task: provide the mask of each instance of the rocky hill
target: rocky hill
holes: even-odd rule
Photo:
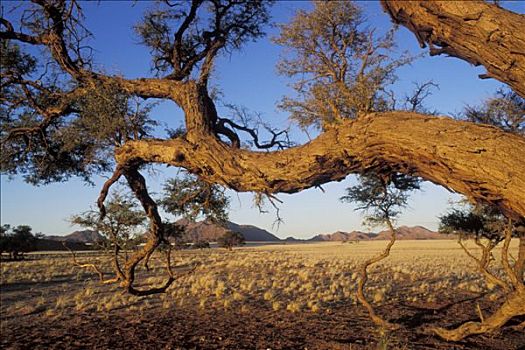
[[[280,241],[280,239],[271,233],[265,230],[252,225],[241,225],[231,222],[227,222],[226,228],[218,225],[210,221],[193,222],[186,219],[177,220],[177,224],[185,228],[186,232],[183,238],[184,241],[193,242],[201,240],[210,241],[210,242],[215,241],[227,231],[228,229],[233,231],[240,232],[244,237],[246,241]]]
[[[358,241],[367,240],[390,240],[390,232],[386,230],[378,233],[367,233],[359,231],[355,231],[349,232],[339,231],[329,234],[324,234],[316,235],[308,241],[351,241],[360,240]],[[450,239],[450,236],[438,233],[427,229],[421,226],[407,227],[409,226],[402,226],[397,229],[397,239],[402,240],[423,240],[446,239]]]
[[[102,240],[103,238],[97,231],[89,230],[82,230],[80,231],[75,231],[70,234],[63,236],[58,236],[54,235],[45,237],[46,239],[54,241],[65,241],[70,242],[89,243],[93,243]]]
[[[447,239],[453,238],[449,235],[442,234],[427,229],[427,228],[420,226],[409,227],[407,226],[400,226],[397,230],[397,239],[402,240],[424,240]],[[383,240],[390,239],[390,232],[387,230],[378,233],[373,239],[376,240]]]
[[[311,241],[345,241],[366,240],[370,240],[373,236],[373,234],[361,232],[362,231],[343,232],[345,231],[337,231],[331,234],[319,234],[308,240]]]

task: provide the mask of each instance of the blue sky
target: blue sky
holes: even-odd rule
[[[284,202],[279,206],[284,222],[278,228],[273,226],[275,216],[270,207],[268,214],[261,214],[252,204],[252,194],[229,192],[231,199],[230,220],[242,224],[252,224],[269,230],[283,238],[291,235],[301,238],[306,238],[318,233],[327,233],[339,230],[367,229],[361,226],[362,216],[353,210],[353,206],[339,202],[338,198],[343,195],[344,189],[355,182],[355,177],[349,176],[345,181],[324,185],[324,193],[317,189],[306,190],[298,194],[277,196]],[[276,104],[282,96],[291,93],[286,78],[277,75],[275,66],[282,48],[271,43],[270,38],[278,33],[276,27],[268,29],[269,36],[254,43],[249,43],[240,51],[222,57],[218,60],[212,83],[222,90],[225,101],[243,105],[262,114],[265,119],[275,126],[286,127],[289,123],[287,116],[276,108]],[[34,231],[46,234],[66,234],[78,228],[70,225],[67,220],[72,215],[86,210],[95,203],[103,177],[95,178],[96,186],[92,187],[76,179],[67,182],[36,187],[24,183],[20,178],[8,179],[2,175],[1,182],[1,222],[14,225],[27,224],[33,227]],[[484,68],[472,66],[458,59],[445,57],[429,57],[425,49],[420,49],[413,35],[404,28],[400,28],[395,39],[400,50],[407,50],[414,54],[425,52],[424,57],[398,71],[399,80],[395,87],[400,94],[409,91],[412,83],[432,80],[441,86],[427,101],[428,106],[448,115],[459,112],[465,104],[475,105],[493,93],[501,84],[493,80],[479,80],[476,75],[484,73]],[[146,2],[138,2],[132,7],[130,3],[115,1],[103,1],[98,6],[94,3],[83,3],[88,27],[95,35],[93,45],[96,50],[96,60],[107,73],[118,73],[128,77],[149,75],[150,60],[147,49],[138,44],[130,25],[138,22],[142,10],[150,5]],[[425,183],[423,190],[413,195],[409,207],[399,220],[399,224],[425,226],[431,229],[437,229],[437,216],[445,212],[449,201],[461,198],[429,183]],[[358,2],[363,8],[371,26],[377,27],[381,33],[391,26],[389,17],[383,13],[377,1]],[[273,10],[273,23],[287,22],[298,7],[307,9],[312,5],[308,2],[296,1],[278,1]],[[154,110],[153,117],[172,127],[176,127],[182,123],[182,113],[173,103],[163,103]],[[159,167],[162,172],[149,176],[149,182],[152,192],[159,194],[163,180],[174,175],[174,171]],[[525,13],[525,4],[518,2],[504,2],[505,6],[516,12]],[[297,141],[305,142],[305,135],[296,131],[292,137]]]

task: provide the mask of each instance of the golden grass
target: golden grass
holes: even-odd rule
[[[373,241],[354,244],[343,244],[339,242],[300,244],[272,245],[237,249],[231,252],[225,250],[183,251],[173,254],[177,264],[198,263],[194,274],[182,275],[166,295],[138,298],[121,294],[117,284],[103,286],[99,284],[95,274],[73,267],[67,255],[28,261],[3,263],[1,268],[2,314],[17,313],[21,302],[43,312],[51,318],[66,312],[83,312],[87,311],[106,312],[123,308],[138,310],[153,307],[171,308],[180,305],[194,305],[201,308],[235,308],[246,311],[250,303],[258,303],[274,310],[287,310],[291,312],[329,312],[331,306],[342,301],[356,305],[354,294],[357,282],[357,268],[362,261],[384,249],[385,241]],[[366,292],[375,304],[399,301],[419,303],[440,302],[445,297],[459,291],[472,294],[489,293],[489,298],[497,298],[497,287],[486,283],[474,265],[455,241],[399,241],[394,245],[390,257],[371,269],[370,278]],[[164,276],[163,263],[159,255],[151,260],[151,271],[139,270],[138,283],[145,285],[161,284]],[[109,260],[98,257],[105,271],[111,271]],[[31,293],[15,287],[19,284],[27,284]],[[493,264],[497,271],[499,267],[499,251]],[[517,242],[513,242],[511,252],[516,256]],[[468,244],[469,248],[475,249],[475,244]]]

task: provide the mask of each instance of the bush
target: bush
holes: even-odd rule
[[[226,248],[231,251],[234,246],[239,246],[245,244],[245,238],[240,232],[228,231],[222,236],[218,238],[218,245],[221,247]]]
[[[35,235],[32,234],[32,227],[25,225],[20,225],[12,229],[8,224],[1,226],[0,233],[0,254],[4,252],[9,253],[11,259],[16,260],[23,258],[23,253],[24,253],[36,250],[36,243],[38,239]]]

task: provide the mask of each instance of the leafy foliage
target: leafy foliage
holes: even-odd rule
[[[240,246],[245,244],[245,240],[243,235],[239,232],[228,230],[222,236],[218,238],[218,245],[221,247],[226,248],[230,250],[234,247],[236,246]]]
[[[9,224],[5,224],[0,227],[0,253],[4,252],[8,252],[13,260],[21,257],[24,253],[36,250],[36,243],[38,239],[38,235],[33,235],[31,226],[21,225],[11,228]]]
[[[475,205],[467,205],[462,208],[453,208],[446,214],[440,217],[439,231],[448,234],[456,234],[463,238],[474,238],[476,239],[485,238],[496,243],[501,241],[504,237],[504,231],[508,224],[508,220],[498,208],[490,205],[477,204]]]
[[[242,44],[250,40],[254,40],[264,35],[263,27],[269,20],[268,9],[272,1],[205,0],[193,0],[182,2],[172,2],[167,1],[159,2],[145,14],[141,22],[135,26],[135,30],[142,43],[149,48],[152,55],[154,69],[159,73],[170,73],[171,78],[179,80],[188,78],[196,65],[209,57],[209,52],[215,52],[223,48],[227,50],[239,49]]]
[[[78,215],[72,216],[71,223],[98,231],[105,239],[105,245],[116,245],[121,249],[131,249],[141,238],[139,234],[143,233],[146,217],[143,211],[138,206],[136,202],[129,195],[113,194],[106,205],[106,215],[101,220],[99,210],[90,210]]]
[[[177,216],[182,216],[193,221],[201,217],[207,218],[217,223],[225,223],[228,218],[227,210],[229,205],[229,201],[222,188],[217,185],[210,184],[203,181],[193,175],[185,174],[182,176],[168,180],[164,187],[164,196],[159,202],[166,211],[171,214]]]
[[[344,202],[357,203],[357,208],[355,209],[365,212],[365,223],[371,226],[382,225],[395,218],[401,213],[401,209],[407,206],[409,196],[409,192],[416,190],[420,188],[420,180],[417,178],[397,173],[393,173],[388,176],[381,176],[374,173],[359,176],[357,185],[346,188],[347,194],[339,199]]]
[[[395,70],[399,67],[410,63],[412,58],[405,54],[398,58],[391,58],[395,45],[393,40],[394,30],[389,31],[384,37],[377,37],[372,29],[365,26],[362,11],[357,5],[349,1],[316,1],[312,12],[298,11],[290,24],[281,25],[281,35],[273,40],[277,43],[284,46],[288,53],[278,65],[279,72],[286,76],[299,79],[291,86],[297,91],[298,99],[284,98],[280,106],[291,113],[291,118],[304,128],[312,125],[324,129],[344,118],[356,118],[360,112],[368,112],[388,109],[388,97],[385,93],[385,87],[396,81]]]
[[[505,130],[525,135],[525,99],[512,91],[503,89],[499,89],[494,96],[488,99],[481,106],[467,106],[464,111],[463,116],[465,119],[473,122],[493,125],[501,128]]]
[[[108,171],[112,168],[114,148],[129,140],[137,140],[149,135],[156,124],[148,115],[153,105],[140,103],[138,99],[131,97],[115,85],[109,84],[100,84],[83,90],[82,94],[72,90],[67,97],[69,105],[62,116],[55,116],[48,110],[61,109],[54,104],[62,104],[58,96],[66,92],[55,91],[31,91],[21,83],[16,82],[6,87],[17,99],[31,102],[14,103],[13,97],[7,100],[2,100],[0,112],[2,123],[0,134],[2,141],[1,171],[12,175],[23,174],[28,182],[35,184],[44,184],[56,181],[64,181],[73,176],[79,176],[88,182],[93,174]],[[53,102],[53,97],[59,100]]]

